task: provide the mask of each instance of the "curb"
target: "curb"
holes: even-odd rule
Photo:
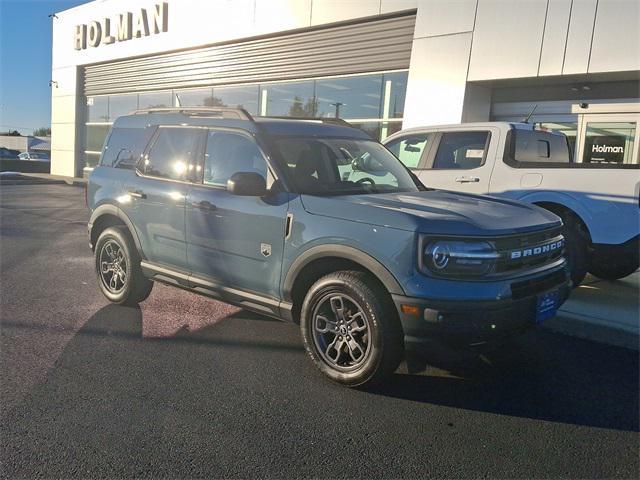
[[[20,173],[19,175],[7,177],[0,177],[0,185],[24,185],[47,184],[65,184],[72,186],[84,187],[87,183],[87,179],[76,177],[70,177],[47,174],[31,173]]]
[[[542,328],[552,331],[570,336],[613,346],[625,348],[631,350],[640,351],[640,334],[624,330],[596,324],[579,314],[560,311],[557,316],[549,320],[542,325]]]

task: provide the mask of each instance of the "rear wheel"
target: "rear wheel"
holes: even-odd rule
[[[111,302],[124,305],[135,305],[144,300],[150,295],[154,283],[146,278],[141,271],[139,255],[128,232],[123,227],[111,227],[104,230],[100,235],[96,244],[95,253],[95,266],[101,291]]]
[[[334,381],[351,387],[372,385],[381,382],[394,372],[402,359],[404,351],[404,338],[398,317],[387,293],[363,272],[351,271],[339,271],[323,277],[312,286],[306,296],[301,310],[301,332],[306,350],[318,369]]]

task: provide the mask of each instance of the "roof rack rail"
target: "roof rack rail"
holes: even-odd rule
[[[212,116],[218,118],[236,119],[254,121],[252,115],[242,108],[218,107],[159,107],[155,108],[140,109],[133,112],[133,114],[166,113],[181,113],[185,115],[196,116]]]
[[[350,127],[355,129],[355,127],[345,120],[340,118],[324,117],[308,117],[286,116],[273,116],[269,115],[261,118],[269,118],[289,120],[300,120],[307,121],[318,122],[337,125]]]

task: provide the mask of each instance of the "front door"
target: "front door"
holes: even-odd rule
[[[457,129],[443,132],[436,135],[423,168],[415,172],[426,187],[478,194],[488,194],[491,174],[499,142],[499,129],[491,127]]]
[[[201,165],[202,175],[200,181],[189,188],[186,209],[187,254],[189,266],[194,276],[222,285],[278,299],[288,201],[288,195],[284,192],[269,194],[263,198],[229,194],[226,187],[227,181],[235,172],[255,172],[264,176],[269,186],[273,179],[265,159],[253,138],[242,130],[212,129],[207,132],[205,155]]]

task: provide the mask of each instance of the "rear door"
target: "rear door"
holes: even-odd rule
[[[167,127],[160,126],[156,132],[138,167],[137,175],[128,177],[123,186],[126,194],[126,201],[121,202],[121,207],[135,226],[145,258],[152,262],[185,272],[189,271],[186,256],[185,219],[185,205],[188,188],[188,172],[193,171],[194,154],[198,148],[199,129],[173,126]]]
[[[190,187],[186,207],[186,231],[189,267],[193,276],[210,281],[216,285],[235,288],[275,299],[279,299],[279,287],[288,203],[288,195],[284,192],[268,194],[264,197],[240,196],[229,193],[226,187],[228,179],[237,172],[256,172],[265,177],[268,187],[273,184],[273,177],[265,158],[252,136],[242,130],[228,129],[209,129],[206,134],[204,158],[200,162],[201,179]]]
[[[500,133],[499,129],[492,127],[454,129],[438,133],[432,140],[427,159],[423,159],[423,167],[416,171],[422,183],[428,187],[479,194],[485,194],[489,192],[490,178],[496,156]]]

